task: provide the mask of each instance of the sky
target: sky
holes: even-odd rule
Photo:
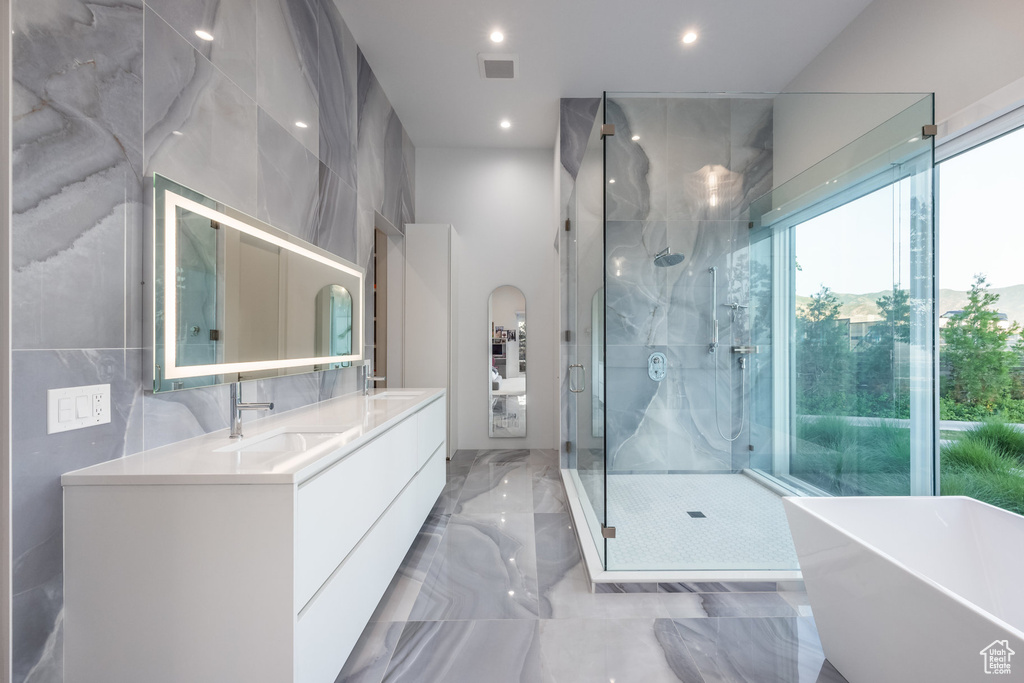
[[[1024,197],[1024,128],[940,164],[939,238],[940,242],[940,288],[967,291],[977,273],[984,273],[993,288],[1024,284],[1024,211],[1010,200]],[[906,288],[909,274],[908,200],[905,183],[879,191],[797,226],[797,260],[801,268],[796,277],[797,295],[808,296],[818,291],[823,284],[840,293],[867,293],[890,289],[894,281]]]

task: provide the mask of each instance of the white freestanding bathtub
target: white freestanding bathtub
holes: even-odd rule
[[[966,497],[867,497],[863,498],[784,498],[784,503],[814,617],[827,659],[852,683],[966,683],[974,681],[1024,681],[1024,518]]]

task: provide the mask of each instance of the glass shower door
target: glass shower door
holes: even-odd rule
[[[602,531],[606,521],[604,381],[604,240],[603,150],[600,135],[602,113],[600,109],[577,175],[575,190],[569,206],[570,227],[565,240],[569,279],[567,310],[570,340],[567,345],[569,373],[569,398],[570,468],[591,534],[604,566],[606,545]]]

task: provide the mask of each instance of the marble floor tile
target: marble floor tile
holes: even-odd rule
[[[364,630],[335,683],[380,683],[386,671],[405,626],[405,622],[371,622]]]
[[[509,513],[452,516],[410,616],[411,620],[463,619],[511,619],[534,618],[538,616],[536,549],[532,515]]]
[[[659,591],[666,593],[680,593],[684,592],[697,593],[740,592],[775,592],[777,584],[773,582],[696,582],[690,583],[678,582],[676,583],[659,583]]]
[[[584,617],[595,618],[601,615],[601,608],[596,595],[591,593],[574,533],[572,521],[568,514],[540,513],[533,515],[534,519],[537,553],[537,565],[540,615],[542,619]]]
[[[547,680],[542,674],[541,667],[539,621],[532,619],[520,620],[504,620],[411,622],[406,625],[383,680],[389,683],[534,683]]]
[[[825,660],[813,620],[806,618],[714,618],[710,619],[683,619],[674,621],[676,628],[706,682],[753,683],[813,683],[819,680]],[[827,671],[832,677],[823,680],[843,681]]]
[[[459,514],[494,513],[498,512],[519,513],[530,513],[534,512],[533,489],[533,474],[529,465],[524,462],[481,462],[479,458],[469,472],[455,511]]]
[[[574,683],[584,681],[614,681],[618,683],[652,683],[685,681],[691,683],[703,683],[703,679],[672,622],[665,619],[633,619],[611,620],[566,619],[540,621],[542,679],[563,683]]]
[[[703,607],[709,617],[797,617],[797,611],[779,593],[709,593],[701,595]]]
[[[550,465],[545,467],[531,466],[533,473],[532,491],[534,507],[532,511],[543,513],[565,513],[569,511],[565,496],[564,488],[562,483],[557,465]]]
[[[422,589],[423,582],[398,573],[393,578],[370,618],[370,623],[387,622],[402,622],[407,621]]]
[[[431,514],[450,514],[454,512],[466,480],[466,474],[461,474],[449,473],[446,484],[435,504]]]
[[[531,450],[521,449],[493,449],[478,451],[474,464],[484,465],[501,464],[528,464],[531,454]]]
[[[468,479],[476,477],[464,501],[483,502],[496,473],[515,472],[533,485],[548,479],[548,453],[505,451],[459,451],[448,465],[449,485],[418,535],[338,680],[363,682],[398,681],[461,683],[524,681],[546,683],[604,681],[658,681],[764,683],[846,683],[825,659],[801,584],[772,582],[612,584],[591,592],[570,515],[563,512],[449,513]],[[535,494],[535,508],[546,505],[543,494]]]

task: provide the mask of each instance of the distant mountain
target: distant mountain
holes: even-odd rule
[[[890,292],[887,291],[860,294],[835,293],[841,305],[841,317],[873,315],[881,315],[876,301]],[[1024,284],[1000,288],[991,288],[991,292],[1000,297],[995,307],[998,312],[1007,314],[1009,320],[1024,323]],[[938,311],[939,315],[951,310],[962,309],[968,302],[968,292],[948,289],[940,289]],[[811,302],[811,297],[797,296],[797,305],[801,308],[805,307]]]

